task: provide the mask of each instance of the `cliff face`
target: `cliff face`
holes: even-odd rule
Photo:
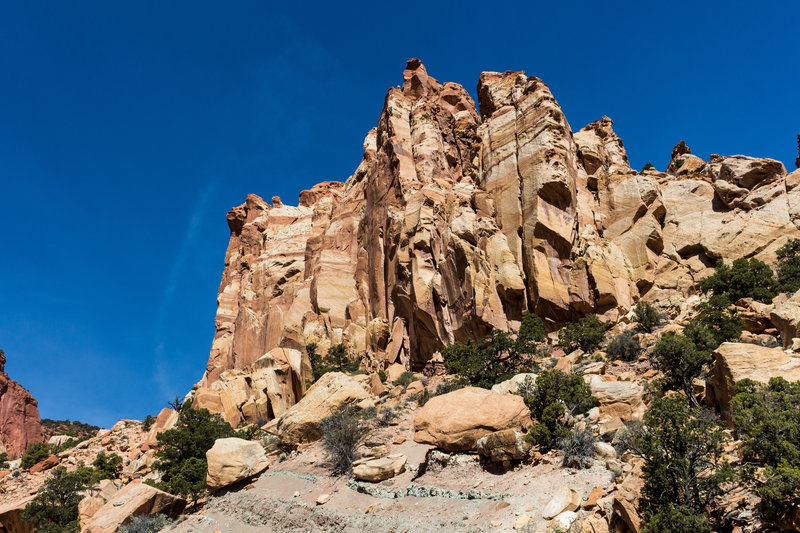
[[[31,394],[6,374],[4,368],[6,361],[5,355],[0,349],[0,438],[10,458],[14,459],[20,457],[25,451],[30,443],[42,441],[41,426],[37,402]]]
[[[712,157],[708,163],[677,146],[667,172],[631,170],[625,149],[607,116],[573,133],[556,100],[542,80],[521,72],[483,73],[478,82],[479,114],[464,87],[432,79],[419,60],[411,59],[403,75],[403,86],[389,89],[378,124],[366,137],[362,162],[346,183],[324,182],[300,194],[299,207],[287,206],[274,197],[271,205],[254,194],[227,215],[231,234],[218,300],[215,337],[197,400],[235,421],[274,417],[298,400],[310,371],[303,346],[314,341],[322,351],[342,341],[373,370],[397,362],[414,369],[435,366],[444,343],[478,337],[495,328],[515,330],[524,311],[530,309],[554,326],[593,311],[615,321],[641,298],[659,301],[664,309],[677,309],[698,278],[706,275],[717,258],[752,256],[774,262],[774,251],[790,238],[800,237],[800,173],[787,174],[781,162],[740,156]]]

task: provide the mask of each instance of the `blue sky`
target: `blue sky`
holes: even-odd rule
[[[473,94],[481,70],[524,70],[547,81],[575,130],[605,114],[613,118],[635,168],[651,162],[663,170],[673,145],[683,138],[697,155],[742,153],[779,159],[793,170],[800,123],[800,47],[796,38],[800,12],[797,2],[667,2],[662,9],[642,2],[402,3],[285,2],[278,8],[267,2],[83,2],[6,2],[0,9],[0,225],[0,347],[7,352],[7,371],[38,398],[42,417],[76,419],[107,426],[118,419],[156,413],[172,396],[186,392],[202,375],[213,334],[215,302],[228,236],[225,214],[250,192],[294,204],[300,191],[322,180],[345,179],[358,165],[364,134],[376,124],[387,87],[399,84],[406,58],[420,57],[434,78],[461,83]]]

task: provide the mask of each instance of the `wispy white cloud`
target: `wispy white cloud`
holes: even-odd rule
[[[173,263],[166,283],[162,291],[155,322],[154,355],[154,378],[164,399],[169,400],[179,393],[172,384],[168,359],[168,347],[169,335],[168,312],[172,304],[182,274],[186,271],[191,252],[200,235],[203,220],[217,187],[216,182],[210,181],[199,192],[191,210],[186,230]]]

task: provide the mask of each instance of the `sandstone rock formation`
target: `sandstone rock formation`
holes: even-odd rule
[[[468,387],[431,398],[416,414],[414,420],[415,442],[430,444],[448,451],[466,451],[476,449],[478,440],[490,433],[507,429],[524,430],[531,424],[530,411],[520,396],[500,394],[476,387]]]
[[[784,302],[776,303],[769,314],[769,320],[779,331],[781,338],[783,347],[787,348],[792,345],[792,339],[800,337],[800,290]]]
[[[211,449],[206,452],[208,466],[207,485],[211,492],[251,477],[265,470],[269,466],[263,447],[257,442],[244,440],[239,438],[224,438],[216,441]]]
[[[35,530],[35,525],[22,520],[22,515],[27,504],[31,502],[36,495],[28,495],[25,498],[0,506],[0,522],[6,533],[31,533]]]
[[[6,361],[5,353],[0,349],[0,438],[10,458],[18,458],[26,451],[29,444],[33,442],[38,442],[42,440],[42,431],[37,402],[30,393],[7,375],[4,368]]]
[[[709,399],[719,407],[722,417],[728,420],[731,418],[730,403],[734,393],[736,383],[743,379],[748,378],[754,381],[765,384],[773,377],[782,377],[789,381],[800,381],[800,357],[788,354],[779,348],[769,348],[752,344],[726,342],[719,346],[714,353],[714,361],[710,378]]]
[[[639,299],[681,302],[718,259],[751,256],[774,263],[774,251],[789,239],[800,236],[800,172],[789,176],[779,161],[741,156],[699,158],[684,143],[676,148],[666,172],[634,170],[608,116],[574,132],[545,82],[522,72],[482,73],[477,88],[479,110],[463,86],[434,80],[419,60],[411,59],[404,70],[402,86],[389,89],[376,127],[365,136],[363,161],[345,182],[323,182],[300,194],[298,207],[252,195],[227,215],[231,234],[219,293],[215,335],[198,399],[233,421],[276,417],[300,398],[311,371],[304,346],[315,342],[320,352],[342,341],[368,371],[398,365],[411,370],[434,370],[441,361],[440,348],[451,341],[478,338],[493,329],[515,330],[525,309],[534,311],[553,327],[592,311],[611,321],[627,313]]]
[[[132,517],[142,515],[162,514],[175,519],[184,509],[187,502],[182,499],[145,484],[137,482],[132,482],[117,492],[100,508],[94,512],[92,517],[87,524],[81,524],[83,533],[116,533],[122,525],[130,523]]]
[[[314,441],[321,437],[320,422],[340,407],[346,404],[358,404],[366,406],[365,402],[372,406],[368,385],[363,385],[347,375],[337,372],[331,372],[324,375],[310,388],[302,399],[279,418],[276,429],[281,441],[288,445],[295,445]]]

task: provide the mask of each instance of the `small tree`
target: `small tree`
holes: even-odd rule
[[[35,497],[26,507],[22,515],[23,521],[37,525],[36,531],[48,533],[77,533],[80,529],[78,510],[79,503],[83,497],[83,492],[88,488],[86,479],[92,476],[91,470],[83,468],[73,472],[67,472],[66,467],[60,466],[55,468]]]
[[[637,359],[644,349],[636,339],[633,330],[626,330],[613,337],[606,347],[606,352],[610,355],[625,361],[633,361]]]
[[[401,385],[404,391],[415,379],[414,373],[407,371],[401,373],[394,382],[395,385]]]
[[[645,460],[642,471],[644,480],[639,506],[639,510],[648,524],[648,531],[710,531],[707,515],[711,502],[722,493],[721,485],[734,479],[733,471],[724,457],[724,445],[730,439],[720,425],[708,416],[690,408],[685,398],[674,396],[655,399],[644,419],[644,424],[632,441],[633,451]],[[690,524],[697,528],[691,530],[670,528],[669,519],[676,520],[676,524]]]
[[[570,352],[579,348],[585,352],[592,352],[601,345],[607,328],[607,325],[600,321],[595,314],[589,314],[578,321],[567,325],[559,333],[559,344],[565,351]]]
[[[513,377],[517,373],[529,371],[536,367],[530,352],[530,341],[526,339],[513,339],[508,333],[495,329],[491,334],[477,341],[469,341],[465,343],[457,341],[446,346],[441,350],[446,370],[459,376],[468,383],[475,386],[486,388],[490,388],[495,384]]]
[[[663,335],[656,344],[654,350],[654,355],[665,374],[664,384],[669,388],[682,391],[695,407],[699,407],[694,391],[692,380],[699,375],[704,365],[710,363],[712,359],[711,352],[697,349],[696,345],[688,338],[682,335],[677,335],[673,333],[668,333]]]
[[[735,302],[742,298],[749,298],[768,303],[778,294],[778,282],[774,279],[772,270],[766,263],[754,258],[747,259],[740,258],[733,261],[729,268],[722,259],[718,260],[713,275],[700,281],[699,285],[702,291],[727,296],[731,302]]]
[[[196,409],[184,407],[180,412],[176,427],[157,434],[159,448],[156,454],[157,460],[152,467],[163,475],[160,482],[150,482],[150,484],[164,491],[189,497],[195,502],[205,491],[205,482],[207,470],[206,453],[214,444],[217,439],[237,436],[233,429],[219,414],[212,414],[206,409]]]
[[[335,371],[344,372],[353,372],[359,369],[360,361],[351,359],[346,347],[342,342],[329,348],[323,361],[324,365],[327,366]]]
[[[634,319],[637,324],[636,327],[637,331],[649,333],[653,331],[653,329],[659,325],[661,319],[658,312],[654,306],[647,302],[639,301],[634,308]]]
[[[325,374],[320,355],[316,352],[318,347],[316,343],[310,343],[305,346],[311,367],[312,371],[312,380],[315,381]]]
[[[95,468],[97,473],[97,479],[117,479],[122,469],[122,457],[114,453],[107,455],[104,451],[100,451],[95,458],[92,464]]]
[[[588,385],[580,375],[567,375],[559,370],[553,369],[541,372],[536,380],[534,390],[523,396],[524,401],[531,411],[531,415],[537,422],[532,426],[527,438],[531,442],[539,446],[544,450],[548,450],[558,445],[559,441],[569,437],[569,430],[562,420],[565,414],[573,415],[585,413],[594,406],[595,400]]]
[[[800,509],[800,420],[797,415],[800,408],[800,382],[791,383],[780,377],[771,378],[767,386],[745,378],[736,384],[735,395],[731,401],[732,419],[743,444],[742,448],[743,454],[748,460],[760,462],[765,467],[761,476],[752,476],[751,481],[761,498],[765,516],[771,519],[785,512],[794,513]]]
[[[777,277],[780,290],[791,294],[800,290],[800,239],[791,239],[787,243],[777,250],[776,254],[779,261],[777,269]]]
[[[737,340],[744,329],[744,323],[735,312],[729,309],[731,303],[727,296],[714,294],[705,302],[700,305],[700,315],[691,321],[687,327],[689,331],[686,335],[691,337],[696,345],[712,350],[723,342]],[[713,339],[713,344],[708,344],[707,334],[700,331],[700,327],[706,328]]]
[[[51,454],[53,450],[53,446],[47,443],[41,442],[36,442],[29,444],[27,451],[23,454],[20,466],[24,469],[28,469],[38,463],[48,458]]]
[[[143,430],[145,431],[149,431],[152,426],[155,422],[156,418],[149,414],[147,414],[143,422]]]
[[[537,352],[537,343],[541,343],[546,339],[547,331],[544,322],[536,315],[527,311],[522,314],[522,319],[517,338],[516,348],[519,352],[532,354]]]
[[[9,457],[7,453],[8,452],[0,452],[0,470],[6,470],[10,467],[9,462]]]

